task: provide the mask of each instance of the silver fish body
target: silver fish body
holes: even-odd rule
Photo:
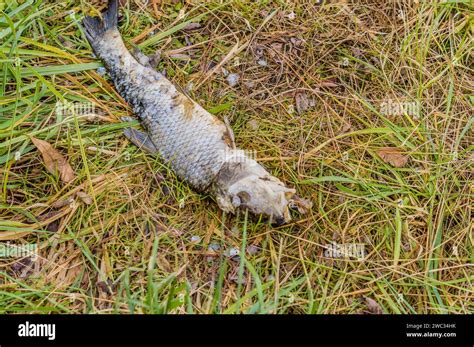
[[[117,27],[118,3],[114,0],[109,2],[109,8],[103,15],[103,19],[86,17],[83,22],[86,35],[96,55],[104,62],[118,92],[128,102],[147,130],[148,136],[129,130],[128,137],[138,137],[136,143],[161,156],[171,167],[176,174],[197,190],[211,194],[216,200],[222,210],[233,213],[238,208],[247,208],[252,213],[269,217],[271,221],[281,224],[290,220],[288,205],[295,192],[269,173],[259,164],[241,150],[233,148],[231,130],[221,121],[177,89],[168,79],[151,67],[138,61],[126,48]]]

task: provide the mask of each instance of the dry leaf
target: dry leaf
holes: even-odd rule
[[[44,164],[49,172],[54,174],[57,172],[59,172],[60,177],[63,182],[68,183],[72,181],[75,176],[74,172],[72,168],[64,157],[46,141],[41,140],[31,137],[32,141],[41,153],[43,157]]]
[[[173,269],[168,261],[165,256],[157,256],[156,260],[156,264],[158,267],[160,269],[166,273],[172,273],[173,271]]]
[[[247,81],[243,82],[245,86],[249,89],[253,89],[255,86],[255,82],[253,81]]]
[[[294,47],[298,47],[298,48],[303,46],[306,42],[305,40],[297,37],[294,37],[290,38],[290,41]]]
[[[395,167],[401,167],[405,166],[408,161],[408,157],[405,155],[403,153],[399,148],[393,147],[385,147],[378,150],[377,153],[381,158],[384,162],[388,163]]]
[[[57,37],[60,42],[62,46],[70,49],[74,49],[75,47],[73,43],[64,39],[61,35],[58,35]]]
[[[375,314],[382,314],[383,312],[380,306],[375,300],[368,297],[364,297],[365,302],[370,313]]]
[[[283,54],[283,47],[284,49],[283,43],[279,42],[275,42],[277,43],[273,43],[270,45],[270,49],[268,51],[269,57],[272,58],[273,61],[277,63],[282,63],[282,61],[281,57]]]
[[[92,204],[92,198],[86,193],[82,191],[78,191],[76,194],[85,204],[90,205]]]
[[[52,207],[56,209],[59,209],[65,206],[70,205],[74,202],[74,198],[70,197],[67,197],[69,198],[58,200],[51,204],[51,208]]]
[[[326,81],[321,81],[319,85],[319,86],[324,87],[331,88],[338,87],[338,84],[334,82],[331,80],[324,80]]]
[[[111,280],[109,279],[106,280],[108,281],[101,281],[97,282],[97,286],[101,292],[107,295],[111,295],[113,294],[112,289],[113,284]]]
[[[300,114],[304,112],[310,108],[315,106],[315,101],[311,96],[311,98],[304,92],[297,92],[295,95],[295,99],[296,109],[299,114]]]
[[[251,130],[256,131],[258,130],[259,126],[258,122],[254,119],[250,120],[247,124],[247,125]]]
[[[355,57],[360,58],[364,55],[361,49],[360,49],[356,47],[353,47],[352,46],[351,51],[354,56]]]
[[[340,130],[340,134],[342,134],[348,132],[350,129],[351,131],[352,126],[350,122],[345,122],[342,126]]]
[[[313,205],[311,201],[307,199],[304,199],[296,195],[294,195],[290,201],[290,207],[293,208],[297,209],[300,214],[307,214],[311,209]]]
[[[192,22],[188,24],[182,29],[185,31],[189,31],[201,28],[201,24],[199,23],[192,23]]]

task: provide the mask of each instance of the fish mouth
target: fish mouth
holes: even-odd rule
[[[275,219],[272,224],[272,225],[277,226],[281,226],[289,222],[292,219],[286,220],[288,219],[284,219],[286,218],[281,216],[276,218]]]
[[[289,223],[292,219],[288,205],[286,205],[282,214],[276,214],[278,215],[273,214],[268,216],[268,220],[271,225],[277,227],[282,226]]]

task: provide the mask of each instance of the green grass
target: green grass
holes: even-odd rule
[[[473,8],[468,1],[382,3],[374,0],[320,5],[304,0],[295,5],[280,1],[241,1],[158,4],[144,8],[141,1],[130,0],[121,10],[120,30],[127,43],[142,48],[147,55],[160,50],[162,58],[157,68],[220,119],[228,118],[234,130],[239,148],[257,151],[259,160],[274,174],[314,203],[311,212],[277,229],[242,213],[237,216],[224,215],[210,198],[194,192],[159,160],[130,144],[122,134],[121,116],[133,116],[108,79],[97,72],[102,63],[95,59],[76,19],[101,10],[100,1],[6,1],[0,1],[0,242],[39,244],[39,259],[0,258],[0,313],[358,313],[371,311],[364,298],[374,299],[384,313],[472,313],[474,308],[473,233],[473,79],[472,60]],[[30,136],[48,141],[67,158],[77,177],[67,185],[47,170]],[[328,258],[323,251],[330,242],[365,245],[365,258]],[[388,114],[382,111],[383,102],[419,102],[420,114]],[[376,154],[383,147],[399,147],[410,160],[402,167],[395,167]],[[94,104],[94,114],[59,114],[56,108],[57,101]],[[239,84],[231,88],[221,70],[211,68],[219,64],[231,73],[239,73]],[[302,95],[315,101],[300,113],[295,102]],[[92,198],[89,205],[78,197],[80,190]],[[188,23],[200,23],[200,27],[187,31]]]

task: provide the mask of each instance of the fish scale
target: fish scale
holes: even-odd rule
[[[199,106],[193,103],[192,113],[188,116],[182,111],[183,105],[175,105],[173,99],[184,96],[164,77],[160,73],[149,67],[145,67],[131,57],[124,59],[119,56],[121,50],[104,50],[106,53],[98,53],[108,67],[112,81],[119,92],[132,107],[134,113],[138,115],[149,131],[151,139],[158,150],[162,158],[166,160],[179,177],[188,181],[196,190],[207,191],[225,161],[225,154],[232,150],[222,139],[226,131],[225,126]],[[135,71],[131,75],[129,71]]]

